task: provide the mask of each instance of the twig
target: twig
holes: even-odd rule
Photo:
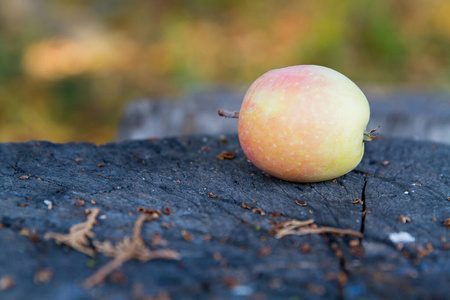
[[[364,236],[361,232],[350,229],[341,229],[327,226],[323,227],[308,227],[314,224],[313,218],[308,220],[301,221],[297,220],[291,220],[272,224],[272,231],[275,236],[281,238],[288,235],[295,235],[318,234],[329,233],[333,234],[346,235],[353,235],[361,238]]]
[[[350,229],[342,229],[331,227],[320,227],[318,228],[301,228],[296,232],[290,234],[294,234],[297,235],[318,234],[329,233],[333,234],[344,235],[351,235],[359,237],[359,238],[363,238],[363,234],[361,232]]]
[[[141,236],[140,237],[143,223],[154,220],[156,217],[153,215],[141,215],[135,223],[133,231],[133,237],[131,238],[127,236],[114,247],[108,240],[102,243],[98,241],[94,241],[94,245],[97,251],[105,255],[114,258],[110,262],[102,267],[84,281],[83,286],[84,288],[89,289],[104,282],[107,276],[120,267],[126,262],[132,259],[136,259],[145,262],[155,259],[160,259],[177,260],[181,258],[178,252],[168,249],[157,250],[153,251],[146,247]]]
[[[276,223],[272,224],[273,231],[277,237],[281,238],[282,237],[293,233],[290,233],[296,230],[295,229],[313,224],[315,220],[311,219],[306,220],[302,221],[297,220],[293,220]]]
[[[218,112],[219,116],[221,116],[227,118],[238,118],[239,116],[239,112],[234,112],[223,109],[219,109]]]
[[[89,256],[93,257],[97,254],[92,248],[90,243],[89,238],[94,238],[95,234],[91,231],[93,227],[96,222],[96,218],[100,211],[100,209],[92,209],[85,222],[77,224],[71,227],[68,234],[52,233],[48,233],[43,237],[47,240],[54,239],[58,245],[64,244]]]

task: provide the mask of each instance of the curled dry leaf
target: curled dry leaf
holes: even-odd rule
[[[447,218],[447,219],[443,221],[443,225],[448,228],[450,228],[450,218]]]
[[[224,151],[222,152],[216,156],[216,159],[221,160],[230,159],[228,160],[234,159],[235,155],[233,152]]]
[[[101,242],[97,241],[93,242],[95,247],[98,252],[113,258],[110,262],[99,269],[91,276],[84,281],[83,286],[88,289],[100,284],[104,282],[107,276],[116,270],[126,262],[132,259],[136,259],[142,262],[146,262],[150,260],[157,259],[178,260],[180,257],[178,252],[169,249],[151,250],[146,247],[141,236],[142,227],[143,223],[157,219],[152,215],[144,214],[139,216],[138,220],[135,223],[132,237],[126,236],[117,245],[113,246],[110,241]]]
[[[241,207],[245,209],[251,210],[252,208],[244,203],[243,204],[242,202]]]
[[[363,203],[361,199],[358,198],[356,199],[355,200],[350,202],[352,204],[361,204],[362,206]]]
[[[75,201],[74,206],[84,206],[85,204],[85,200],[80,200],[76,202]]]
[[[262,209],[258,208],[255,208],[251,210],[253,211],[251,212],[258,213],[261,215],[265,215],[266,214]]]
[[[281,213],[279,212],[275,212],[277,211],[270,213],[270,217],[281,217]]]
[[[156,219],[162,215],[162,212],[160,210],[152,209],[148,209],[144,207],[138,207],[136,211],[136,212],[140,213],[147,214]]]
[[[398,219],[401,223],[411,223],[411,219],[409,217],[402,215],[400,215]]]
[[[295,201],[297,205],[302,206],[307,206],[307,203],[303,201],[297,200]]]
[[[182,230],[181,233],[182,237],[187,241],[190,242],[194,240],[192,239],[194,239],[192,235],[189,234],[186,230]]]
[[[48,233],[43,237],[47,240],[54,239],[58,245],[64,244],[70,247],[87,255],[94,257],[96,254],[94,250],[90,245],[89,238],[94,238],[95,234],[91,231],[93,227],[96,222],[96,218],[100,211],[100,209],[92,209],[87,217],[87,221],[75,225],[71,227],[68,234],[52,233]]]
[[[166,215],[171,215],[172,213],[172,211],[170,207],[166,206],[163,208],[163,213]]]

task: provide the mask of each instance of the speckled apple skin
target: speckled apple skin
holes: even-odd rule
[[[363,137],[370,115],[369,104],[362,91],[350,79],[338,72],[326,67],[311,65],[299,65],[269,71],[257,79],[249,88],[244,98],[239,114],[238,133],[241,146],[248,159],[258,168],[275,177],[292,182],[316,182],[330,180],[343,175],[354,169],[360,162],[364,153]]]

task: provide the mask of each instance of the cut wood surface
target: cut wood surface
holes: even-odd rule
[[[7,143],[0,146],[0,299],[35,299],[143,299],[152,296],[156,299],[303,299],[327,298],[357,299],[448,299],[448,285],[450,281],[450,230],[446,221],[450,216],[450,145],[408,140],[381,138],[366,145],[366,153],[360,165],[353,171],[335,180],[311,184],[301,184],[282,181],[263,173],[246,160],[235,135],[225,136],[195,136],[114,143],[101,146],[83,143],[54,144],[47,142]],[[112,259],[94,247],[98,244],[118,245],[127,237],[139,235],[147,252],[168,249],[179,254],[179,259],[128,260],[124,262],[100,284],[84,282]],[[90,246],[97,254],[94,258],[69,247],[43,238],[48,233],[68,234],[71,227],[87,221],[85,209],[100,208],[94,225],[92,218],[87,229]],[[134,226],[142,213],[149,213],[159,217],[140,224],[141,232],[133,233]],[[220,161],[217,156],[224,151],[236,154]],[[281,238],[275,234],[280,228],[284,230]]]

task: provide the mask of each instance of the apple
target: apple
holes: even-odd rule
[[[365,131],[370,115],[369,105],[365,96],[355,83],[342,74],[327,67],[312,65],[299,65],[272,70],[259,77],[249,88],[244,98],[238,117],[238,134],[241,147],[250,161],[261,170],[277,178],[294,182],[318,182],[333,179],[343,175],[354,169],[360,162],[364,153],[364,142],[377,138]]]

